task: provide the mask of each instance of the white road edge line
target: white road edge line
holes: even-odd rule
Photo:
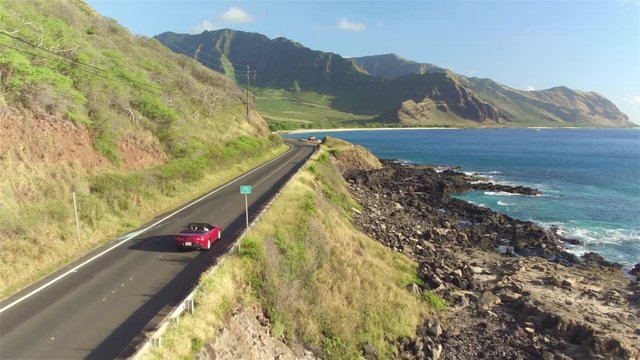
[[[171,319],[177,319],[186,308],[186,301],[189,299],[193,299],[196,293],[200,288],[199,283],[159,324],[156,329],[152,331],[152,334],[146,336],[146,340],[144,340],[134,353],[128,360],[139,360],[143,354],[147,351],[148,347],[151,346],[151,342],[154,338],[158,338],[164,334]],[[300,166],[296,172],[291,176],[268,203],[262,208],[254,219],[250,223],[249,228],[253,227],[259,220],[266,211],[284,191],[287,187],[299,173],[304,166]],[[238,240],[244,237],[249,230],[250,229],[246,229],[236,238]],[[238,241],[235,241],[232,246],[229,252],[234,252],[238,245]],[[215,266],[222,264],[227,258],[225,255]],[[313,155],[311,153],[310,159]]]
[[[34,290],[0,309],[0,314],[8,310],[14,306],[29,298],[53,284],[59,281],[69,275],[76,272],[80,268],[97,259],[135,237],[149,230],[158,224],[186,209],[194,205],[241,179],[269,164],[279,159],[293,151],[294,147],[291,144],[289,150],[275,158],[234,179],[209,193],[188,204],[154,223],[143,229],[135,232],[124,238],[123,240],[109,248],[85,261]]]
[[[282,165],[272,172],[264,177],[259,181],[255,184],[254,183],[253,188],[255,188],[264,181],[281,169],[286,166],[290,164],[286,162]],[[295,159],[299,156],[294,156],[294,159],[293,157],[292,162],[296,160]]]

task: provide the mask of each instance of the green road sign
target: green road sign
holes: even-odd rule
[[[252,189],[251,185],[244,185],[240,186],[240,193],[243,194],[251,194],[252,190]]]

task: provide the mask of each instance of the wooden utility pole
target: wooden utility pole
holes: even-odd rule
[[[249,118],[249,98],[250,74],[250,68],[248,64],[247,66],[247,71],[246,75],[247,79],[246,101],[246,106],[247,118]]]
[[[253,71],[254,79],[254,88],[253,92],[254,98],[254,104],[256,104],[256,100],[257,84],[257,74],[255,70]]]

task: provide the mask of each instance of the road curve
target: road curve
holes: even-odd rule
[[[276,159],[214,190],[206,196],[155,219],[129,235],[110,242],[0,303],[0,359],[74,359],[78,358],[101,359],[120,358],[130,356],[143,338],[143,333],[154,329],[158,324],[196,285],[200,274],[207,268],[215,264],[231,247],[245,227],[244,200],[239,191],[239,185],[253,184],[253,193],[249,197],[250,221],[314,152],[315,146],[294,144],[288,152]],[[213,244],[211,251],[177,252],[174,246],[174,236],[187,222],[207,222],[221,226],[223,230],[222,238]]]

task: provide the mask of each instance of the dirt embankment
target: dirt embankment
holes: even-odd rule
[[[388,161],[383,168],[358,172],[344,171],[352,193],[364,206],[364,211],[354,214],[354,220],[362,231],[389,247],[410,257],[419,263],[419,276],[422,283],[411,286],[411,292],[434,293],[447,300],[450,308],[417,329],[416,337],[399,340],[400,358],[467,359],[633,359],[640,356],[640,286],[639,281],[626,278],[618,266],[593,253],[579,258],[565,251],[564,243],[573,241],[563,238],[532,223],[519,221],[485,208],[452,198],[448,193],[468,190],[480,185],[485,189],[535,195],[535,189],[508,188],[487,183],[478,183],[477,179],[452,171],[437,172],[426,167],[408,167]],[[348,168],[348,164],[341,164],[341,168]]]
[[[11,107],[0,108],[0,160],[14,159],[21,162],[60,164],[69,164],[78,163],[85,169],[90,171],[102,167],[112,166],[109,160],[94,149],[94,135],[91,130],[75,124],[70,121],[49,116],[34,115]],[[117,144],[122,160],[122,167],[129,170],[147,167],[163,163],[166,158],[157,141],[152,141],[133,134],[128,134],[120,139]]]
[[[282,342],[270,335],[269,320],[259,311],[244,307],[241,311],[237,312],[227,319],[213,342],[205,345],[196,355],[196,360],[234,360],[239,359],[254,360],[269,359],[292,360],[298,359],[305,360],[316,359],[311,352],[299,346],[292,349]]]

